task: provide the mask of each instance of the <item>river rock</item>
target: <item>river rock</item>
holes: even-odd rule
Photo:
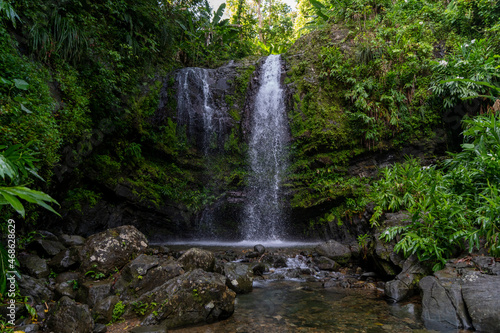
[[[386,283],[384,288],[385,296],[395,302],[401,301],[413,295],[417,288],[419,280],[424,276],[430,272],[421,264],[415,255],[408,258],[404,263],[402,272],[397,275],[395,279]]]
[[[50,273],[49,268],[45,260],[39,257],[38,255],[29,254],[25,255],[19,256],[19,260],[21,267],[28,275],[33,276],[37,278],[44,278],[48,277],[49,273]]]
[[[333,260],[324,256],[320,256],[314,260],[317,266],[320,270],[333,271],[337,271],[340,267],[340,265],[339,265]]]
[[[260,244],[258,244],[254,246],[254,252],[255,252],[260,256],[262,256],[265,252],[266,250],[264,246]]]
[[[107,331],[107,326],[104,324],[100,323],[96,323],[93,330],[93,333],[106,333]]]
[[[263,276],[264,273],[269,271],[269,264],[261,262],[256,262],[258,263],[253,264],[252,269],[254,275],[257,276]]]
[[[28,245],[28,249],[32,250],[44,257],[53,257],[61,251],[65,249],[65,246],[61,243],[55,238],[57,240],[37,239]]]
[[[184,271],[180,265],[176,261],[168,259],[159,259],[158,257],[142,254],[128,264],[122,269],[121,274],[114,286],[114,292],[120,294],[120,298],[123,300],[128,300],[139,296],[155,288],[174,277],[183,274]]]
[[[36,303],[40,304],[46,301],[52,300],[54,295],[52,291],[47,287],[47,280],[43,279],[38,279],[31,277],[27,275],[23,275],[21,279],[17,282],[22,296],[32,296]]]
[[[472,325],[476,331],[487,332],[497,332],[500,328],[500,276],[494,276],[480,273],[476,271],[465,274],[462,277],[463,282],[462,287],[462,295],[466,305],[467,310],[472,320]]]
[[[105,231],[91,236],[86,240],[85,245],[81,248],[80,253],[81,267],[84,272],[91,271],[109,274],[117,269],[120,269],[129,262],[131,258],[145,251],[148,245],[146,237],[133,226],[127,225]]]
[[[98,301],[96,305],[92,309],[92,315],[96,323],[108,324],[112,319],[113,311],[115,306],[121,299],[116,295],[112,295],[104,298]]]
[[[209,251],[197,248],[191,248],[182,255],[178,260],[178,261],[186,271],[193,270],[199,268],[205,271],[209,272],[213,272],[215,267],[215,257],[213,253]]]
[[[57,275],[56,279],[56,283],[60,283],[65,282],[76,280],[79,281],[81,277],[81,274],[77,272],[64,272],[62,273]]]
[[[66,296],[74,300],[77,296],[77,291],[73,282],[74,281],[65,281],[60,283],[56,284],[55,291],[55,295],[56,299],[60,299],[61,297]]]
[[[81,285],[77,300],[83,303],[87,304],[92,308],[100,301],[111,294],[111,289],[113,282],[111,281],[87,281]]]
[[[68,247],[77,246],[83,246],[85,243],[85,238],[81,236],[77,235],[73,235],[61,234],[63,235],[59,236],[59,240],[66,246]]]
[[[351,250],[346,246],[334,240],[330,240],[317,246],[315,249],[320,255],[327,257],[333,260],[339,264],[344,265],[348,263],[351,257]]]
[[[238,263],[224,263],[224,271],[226,278],[226,285],[238,294],[243,294],[250,293],[253,288],[253,280],[252,271],[249,266],[244,264]]]
[[[78,251],[74,247],[70,249],[66,249],[61,251],[50,260],[48,264],[52,268],[54,272],[59,273],[70,270],[78,268],[79,262]]]
[[[422,291],[422,317],[427,327],[439,330],[445,330],[461,328],[472,329],[483,332],[497,332],[500,325],[500,291],[498,287],[500,283],[500,276],[487,274],[477,271],[475,261],[483,260],[491,266],[491,260],[477,259],[473,262],[465,260],[449,261],[444,269],[434,273],[434,276],[428,276],[422,279],[419,284]]]
[[[171,328],[202,323],[207,323],[228,318],[234,311],[235,293],[226,286],[226,277],[216,273],[206,272],[200,269],[195,269],[170,280],[150,292],[145,294],[138,299],[138,302],[152,304],[153,301],[156,305],[154,308],[150,309],[141,323],[141,325],[154,325],[159,324],[164,325],[168,328]]]
[[[47,320],[47,326],[50,331],[61,333],[89,333],[93,332],[94,324],[88,305],[78,304],[73,300],[68,297],[62,297]]]

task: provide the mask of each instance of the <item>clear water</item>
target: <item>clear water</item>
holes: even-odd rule
[[[382,297],[380,292],[376,289],[369,290],[336,288],[332,289],[324,289],[319,282],[302,283],[291,281],[277,281],[265,282],[256,281],[254,285],[254,289],[252,293],[244,295],[238,295],[233,316],[223,321],[201,326],[172,330],[172,332],[206,333],[239,332],[255,333],[274,332],[362,332],[370,333],[387,332],[432,332],[425,329],[420,319],[420,307],[417,302],[410,302],[399,304],[388,304]]]
[[[280,185],[288,165],[286,150],[288,127],[282,87],[280,82],[281,72],[281,63],[279,55],[270,55],[264,62],[260,79],[260,88],[257,94],[251,121],[251,135],[249,145],[249,162],[251,170],[249,178],[248,200],[244,212],[242,233],[245,240],[267,240],[267,241],[284,239],[285,233],[284,217],[280,192]]]

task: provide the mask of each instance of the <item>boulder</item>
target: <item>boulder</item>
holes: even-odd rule
[[[70,249],[66,249],[61,251],[50,260],[48,264],[54,271],[54,272],[58,273],[78,268],[79,262],[78,251],[74,247]]]
[[[28,275],[33,276],[37,278],[45,278],[49,276],[50,271],[45,260],[41,258],[37,255],[27,254],[29,255],[24,255],[19,257],[19,261],[21,265],[21,267]]]
[[[104,324],[100,323],[96,323],[93,330],[93,333],[106,333],[107,331],[107,326]]]
[[[111,289],[113,282],[111,281],[87,281],[81,285],[80,290],[78,294],[77,300],[83,303],[87,304],[92,308],[101,300],[105,298],[111,294]]]
[[[340,267],[340,265],[339,265],[333,260],[324,256],[320,256],[314,260],[317,266],[320,270],[333,271],[337,271]]]
[[[98,301],[96,305],[92,309],[92,314],[94,319],[96,323],[107,324],[112,320],[113,311],[115,306],[121,299],[116,295],[111,295],[113,296],[108,296]]]
[[[472,321],[472,325],[476,331],[487,332],[498,332],[500,325],[500,276],[495,276],[484,274],[477,272],[470,272],[462,276],[462,294],[467,310]]]
[[[317,246],[315,249],[320,255],[327,257],[333,260],[339,264],[344,265],[348,263],[351,257],[351,250],[346,246],[334,240],[330,240]]]
[[[38,239],[37,239],[28,245],[29,250],[34,250],[35,252],[40,254],[45,257],[52,257],[59,253],[61,251],[65,249],[64,245],[58,241],[57,242],[57,237],[56,240]]]
[[[269,266],[267,263],[259,262],[254,264],[253,263],[252,270],[254,275],[257,276],[262,276],[264,273],[269,271]]]
[[[209,251],[197,248],[191,248],[182,255],[178,260],[178,261],[186,271],[197,269],[199,268],[207,272],[213,272],[215,267],[215,257],[213,253]]]
[[[402,272],[397,275],[395,279],[386,283],[384,288],[385,296],[394,302],[399,302],[413,295],[417,289],[419,280],[430,272],[419,262],[419,261],[415,255],[408,258],[404,263]]]
[[[154,289],[173,277],[183,274],[185,272],[182,268],[176,261],[168,259],[160,259],[157,257],[142,254],[125,266],[122,270],[120,276],[113,287],[114,292],[119,294],[122,300],[128,300],[132,298],[138,297],[143,294]]]
[[[446,331],[458,328],[470,328],[471,323],[466,315],[460,315],[456,310],[455,305],[463,309],[464,305],[463,300],[459,297],[452,297],[456,295],[456,293],[448,294],[447,289],[443,287],[436,277],[432,276],[426,276],[418,283],[423,293],[422,300],[422,319],[424,320],[425,326],[429,329],[434,329],[440,331]]]
[[[78,304],[73,300],[68,297],[62,297],[50,314],[47,320],[47,326],[50,331],[61,333],[93,333],[94,323],[88,305]]]
[[[145,294],[138,299],[138,302],[156,305],[150,308],[140,325],[155,325],[160,324],[170,328],[211,322],[228,318],[234,311],[235,298],[236,294],[226,286],[226,277],[216,273],[206,272],[200,269],[195,269],[170,280],[161,286]]]
[[[260,244],[258,244],[254,246],[254,252],[255,252],[260,256],[262,256],[265,252],[266,250],[264,246]]]
[[[77,289],[79,289],[75,287],[79,285],[77,284],[75,285],[73,281],[63,281],[65,282],[58,283],[56,284],[55,291],[55,295],[56,299],[60,299],[61,297],[66,296],[74,300],[77,296]]]
[[[66,246],[68,247],[77,246],[83,246],[85,243],[85,238],[81,236],[76,235],[72,235],[62,234],[63,235],[59,236],[59,240]]]
[[[31,277],[27,275],[23,275],[21,279],[17,282],[20,289],[21,295],[26,296],[32,296],[36,303],[41,303],[52,300],[54,295],[52,291],[47,287],[47,280],[43,279],[38,279]]]
[[[250,293],[253,288],[253,280],[252,271],[249,266],[241,263],[224,263],[224,274],[226,277],[226,285],[238,294],[243,294]]]
[[[472,262],[464,260],[449,261],[444,269],[434,273],[434,276],[428,276],[422,279],[419,284],[422,291],[422,317],[427,327],[439,330],[445,330],[461,328],[472,329],[483,332],[497,332],[500,325],[500,291],[498,287],[500,283],[500,276],[496,275],[486,274],[475,269],[481,263],[488,265],[490,269],[483,271],[491,273],[497,265],[487,258],[474,258]]]
[[[120,269],[129,262],[131,258],[145,251],[148,245],[146,237],[133,226],[127,225],[105,231],[91,236],[86,241],[80,252],[81,267],[84,272],[90,271],[99,272],[105,274],[109,274],[117,269]]]

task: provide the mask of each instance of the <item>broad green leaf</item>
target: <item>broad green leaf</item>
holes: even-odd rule
[[[18,199],[14,196],[8,193],[7,192],[5,187],[1,187],[0,190],[0,195],[7,201],[8,201],[11,206],[24,218],[25,216],[25,211],[24,207]]]
[[[0,177],[2,177],[2,179],[5,179],[5,175],[12,179],[17,177],[17,173],[15,169],[7,158],[7,157],[2,154],[0,154]]]
[[[217,11],[214,16],[213,21],[212,21],[214,25],[218,24],[220,19],[222,16],[226,7],[226,4],[224,3],[222,3],[219,7]]]
[[[29,84],[25,81],[21,79],[13,79],[14,83],[17,88],[23,90],[27,90],[29,86]]]

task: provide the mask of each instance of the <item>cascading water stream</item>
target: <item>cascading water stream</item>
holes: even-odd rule
[[[186,68],[179,71],[177,80],[178,84],[178,96],[177,100],[178,114],[178,124],[185,127],[187,137],[195,140],[196,145],[202,149],[205,158],[209,158],[209,151],[218,145],[218,138],[216,135],[221,132],[222,125],[221,120],[223,116],[213,105],[209,82],[210,76],[210,70],[199,68]],[[211,239],[215,238],[213,209],[209,207],[201,213],[197,226],[197,230],[198,236],[202,239]]]
[[[178,113],[179,125],[185,126],[188,138],[195,138],[197,144],[202,147],[204,155],[207,155],[209,150],[213,144],[213,139],[212,135],[217,132],[220,128],[213,128],[216,126],[220,127],[220,122],[215,121],[217,111],[212,105],[212,99],[209,84],[209,70],[200,68],[185,68],[179,72],[178,83]],[[198,133],[203,133],[200,139]]]
[[[286,146],[288,132],[285,105],[280,81],[281,73],[281,63],[279,55],[270,55],[263,64],[260,89],[257,94],[251,121],[251,135],[249,143],[249,161],[251,172],[249,179],[249,187],[247,204],[245,208],[242,233],[246,240],[279,240],[285,236],[284,215],[280,198],[280,185],[288,166]]]

